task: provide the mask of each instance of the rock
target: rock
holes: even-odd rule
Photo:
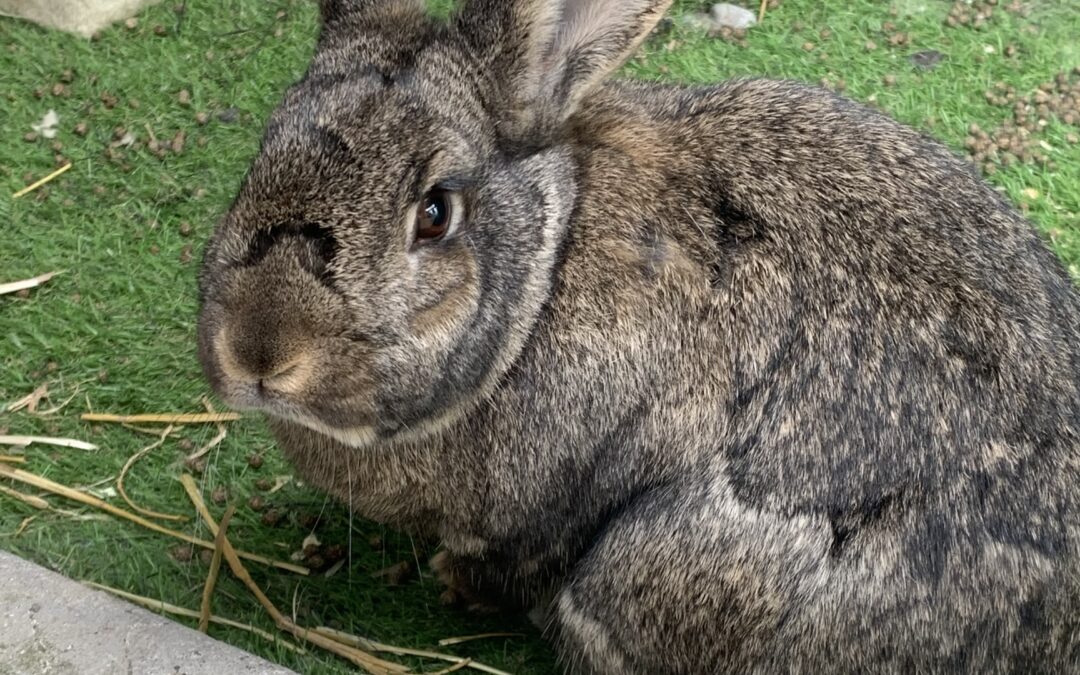
[[[145,6],[158,2],[160,0],[0,0],[0,14],[25,19],[44,26],[78,34],[87,38],[112,23],[132,16]]]
[[[717,27],[726,27],[734,29],[746,29],[756,24],[756,17],[753,12],[745,8],[728,3],[717,3],[712,6],[711,13],[711,18]]]

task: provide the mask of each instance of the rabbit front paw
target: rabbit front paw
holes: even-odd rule
[[[494,614],[500,610],[496,605],[482,598],[477,588],[471,581],[469,571],[461,561],[445,550],[437,553],[431,560],[430,565],[438,581],[447,587],[440,596],[440,601],[445,605],[461,607],[472,613],[481,614]]]

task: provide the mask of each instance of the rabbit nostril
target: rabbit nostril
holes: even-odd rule
[[[303,391],[310,378],[313,371],[313,364],[307,353],[296,357],[284,363],[272,372],[260,377],[258,381],[261,389],[282,394],[295,394]]]

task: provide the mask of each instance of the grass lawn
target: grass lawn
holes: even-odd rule
[[[199,411],[207,390],[195,359],[196,274],[203,244],[234,193],[257,147],[263,123],[285,86],[304,71],[316,30],[316,10],[310,2],[286,0],[191,0],[182,14],[168,1],[143,13],[132,28],[119,23],[92,42],[0,18],[0,283],[65,269],[63,274],[25,296],[0,296],[0,407],[47,384],[43,410],[75,396],[58,414],[0,413],[0,433],[66,436],[94,442],[98,452],[30,446],[24,468],[68,485],[89,486],[116,477],[127,458],[155,439],[115,425],[92,426],[79,421],[79,412]],[[707,83],[735,76],[760,75],[826,83],[943,139],[962,152],[971,145],[991,181],[1024,207],[1075,276],[1080,276],[1080,118],[1080,93],[1061,103],[1060,90],[1080,81],[1079,0],[1031,0],[1008,12],[1005,0],[976,28],[970,5],[961,13],[945,0],[785,0],[744,37],[706,34],[678,19],[705,3],[679,2],[674,17],[626,68],[627,76]],[[525,621],[469,618],[438,605],[439,590],[425,569],[431,546],[362,521],[295,480],[271,495],[264,484],[289,473],[259,418],[231,423],[227,439],[209,454],[201,484],[239,507],[229,534],[236,546],[286,559],[313,529],[325,546],[341,546],[350,562],[329,579],[321,574],[305,578],[252,564],[249,569],[275,602],[305,625],[328,625],[392,644],[433,649],[440,638],[494,631],[522,631],[527,637],[474,642],[444,649],[517,673],[552,673],[552,653]],[[0,493],[0,547],[65,573],[188,607],[197,607],[208,565],[164,537],[112,519],[85,518],[92,512],[50,496],[50,503],[70,513],[41,513]],[[138,503],[165,512],[191,513],[178,478],[184,455],[214,437],[215,428],[188,426],[133,467],[125,486]],[[240,631],[213,627],[212,634],[304,673],[351,672],[348,664],[318,652],[299,655]],[[273,625],[239,583],[223,574],[214,612],[271,630]],[[1014,117],[1015,99],[1032,98],[1025,147],[1011,147],[1006,123]],[[421,574],[393,587],[371,573],[403,561],[420,564]],[[11,194],[68,159],[74,168],[46,187],[16,201]],[[30,138],[31,126],[53,108],[60,116],[55,139]],[[272,526],[247,503],[256,494],[282,517]],[[1061,72],[1070,73],[1052,91],[1034,92]],[[177,527],[206,537],[205,528],[188,522]],[[16,535],[25,518],[38,516]],[[210,504],[219,517],[226,506]]]

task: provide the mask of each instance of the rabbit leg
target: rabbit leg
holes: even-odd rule
[[[800,600],[820,588],[824,580],[821,566],[831,538],[821,526],[749,511],[735,502],[702,490],[694,494],[669,492],[651,494],[639,499],[612,522],[562,586],[551,608],[551,626],[567,673],[706,673],[751,672],[776,650],[777,630]]]
[[[471,612],[479,614],[490,614],[498,612],[498,606],[494,598],[488,597],[472,580],[468,564],[444,550],[436,554],[430,561],[431,568],[439,582],[446,587],[440,598],[443,604],[463,607]]]

